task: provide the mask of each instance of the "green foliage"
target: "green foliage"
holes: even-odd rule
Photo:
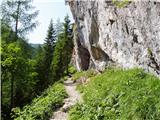
[[[52,81],[51,74],[52,70],[51,72],[51,65],[53,57],[54,50],[56,38],[56,32],[53,25],[53,21],[51,19],[48,29],[47,34],[44,45],[43,44],[43,48],[39,47],[39,52],[37,58],[37,63],[36,70],[38,74],[38,80],[37,87],[37,91],[43,91],[46,87],[47,89],[48,85],[53,83]]]
[[[58,88],[56,84],[53,89],[51,88],[45,93],[40,97],[36,99],[28,106],[24,107],[22,111],[19,109],[14,107],[19,107],[21,108],[28,103],[38,94],[38,95],[51,84],[60,79],[64,74],[65,69],[68,75],[68,70],[73,48],[72,34],[72,30],[69,18],[66,15],[62,31],[62,23],[58,24],[57,22],[56,31],[52,22],[51,21],[43,47],[39,46],[37,50],[33,49],[26,41],[25,36],[28,32],[37,26],[37,21],[34,20],[38,14],[38,11],[34,11],[34,7],[31,5],[32,0],[4,0],[1,6],[2,8],[2,34],[1,39],[2,43],[1,48],[2,82],[2,118],[5,120],[10,120],[10,113],[12,109],[16,111],[14,117],[18,116],[20,117],[16,118],[21,120],[21,117],[28,120],[31,119],[48,119],[51,114],[52,107],[57,105],[62,104],[63,99],[66,95],[64,89]],[[54,49],[56,43],[55,56],[54,53]],[[57,33],[59,37],[56,37]],[[34,113],[31,113],[33,109]],[[59,39],[57,43],[57,38]]]
[[[13,40],[14,36],[14,31],[12,31],[11,27],[2,21],[2,27],[1,46],[1,75],[2,101],[2,118],[6,119],[8,120],[10,116],[10,111],[13,107],[18,106],[22,106],[27,103],[31,101],[31,100],[35,95],[35,87],[37,78],[37,74],[35,71],[35,61],[31,60],[32,54],[32,49],[28,43],[26,42],[24,38],[17,38],[17,40]]]
[[[27,56],[22,52],[24,52],[23,48],[25,48],[19,42],[15,42],[7,44],[6,44],[5,41],[2,42],[1,55],[2,77],[1,76],[2,82],[2,113],[3,111],[6,115],[8,112],[6,111],[9,111],[11,103],[10,104],[11,99],[10,95],[12,89],[13,91],[14,101],[12,101],[14,106],[22,106],[33,98],[34,94],[34,89],[36,82],[36,78],[37,74],[34,70],[34,66],[35,62],[34,60],[26,59]],[[11,89],[11,80],[13,80],[13,88]]]
[[[74,66],[70,66],[68,70],[70,74],[74,74],[78,71],[77,70]]]
[[[52,71],[54,78],[55,76],[58,80],[62,75],[63,77],[63,72],[64,72],[66,68],[64,67],[66,67],[65,64],[66,61],[63,60],[63,57],[65,60],[64,56],[65,58],[65,50],[64,52],[65,48],[64,50],[65,44],[64,38],[60,36],[60,37],[57,42],[55,47],[54,56],[52,63],[52,69],[53,73]]]
[[[64,88],[63,84],[59,83],[55,83],[54,85],[50,86],[47,90],[42,93],[42,95],[34,99],[30,105],[29,105],[24,106],[22,110],[18,109],[20,108],[14,108],[12,117],[13,115],[14,120],[47,120],[52,116],[53,110],[54,110],[59,106],[63,104],[63,99],[68,96],[67,95]]]
[[[91,69],[90,70],[77,72],[74,74],[73,75],[72,80],[74,80],[74,81],[80,78],[81,77],[90,78],[96,76],[97,72],[95,70]]]
[[[160,84],[160,80],[152,75],[145,73],[143,70],[139,69],[124,70],[116,69],[112,69],[108,70],[104,73],[93,78],[91,78],[90,82],[86,85],[80,87],[79,89],[83,92],[84,96],[84,103],[78,104],[74,107],[71,109],[69,119],[72,120],[77,120],[75,119],[82,120],[159,120],[160,116]]]
[[[59,34],[63,33],[63,24],[60,20],[60,19],[59,17],[56,21],[55,27],[56,29],[56,36],[61,35]],[[57,39],[56,38],[56,40],[57,40]]]
[[[31,58],[36,60],[36,59],[40,53],[39,49],[41,48],[42,44],[34,44],[30,43],[29,45],[31,46],[32,50],[32,54]]]
[[[69,74],[68,70],[70,61],[71,59],[73,47],[72,35],[72,31],[69,18],[70,17],[66,16],[64,21],[64,25],[63,23],[64,28],[63,32],[58,35],[58,39],[56,43],[53,59],[52,64],[52,76],[54,80],[58,80],[59,79],[63,76],[64,76],[64,72],[66,71],[66,74]]]
[[[113,4],[115,4],[118,8],[122,8],[128,5],[129,4],[129,0],[112,0]]]
[[[34,20],[37,16],[38,15],[38,11],[32,11],[34,10],[34,6],[32,6],[32,0],[15,0],[17,1],[13,0],[3,0],[2,5],[1,3],[2,16],[2,20],[11,27],[14,31],[16,36],[16,39],[13,40],[17,40],[19,34],[20,35],[22,36],[20,37],[24,37],[28,32],[33,30],[37,25],[38,21],[34,21]],[[14,35],[12,39],[15,38],[15,36]],[[20,24],[22,25],[19,25]]]
[[[10,26],[9,28],[9,25],[5,23],[5,22],[1,20],[1,40],[5,41],[3,40],[5,40],[6,44],[7,43],[11,42],[11,38],[15,35],[13,35],[13,32],[11,28]]]

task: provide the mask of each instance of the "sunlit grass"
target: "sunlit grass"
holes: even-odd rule
[[[47,120],[52,116],[53,112],[56,108],[57,107],[63,104],[63,101],[66,96],[67,98],[67,94],[64,88],[63,84],[59,83],[55,83],[55,84],[51,86],[45,91],[44,91],[42,95],[34,99],[30,105],[27,105],[21,110],[18,108],[13,109],[14,113],[13,118],[14,116],[15,120]]]
[[[109,70],[108,70],[104,73],[95,77],[91,78],[90,82],[86,85],[82,85],[81,87],[78,87],[83,94],[84,102],[83,104],[78,104],[70,110],[70,120],[125,120],[159,120],[160,118],[160,79],[150,74],[145,73],[143,70],[139,69],[124,70],[118,69],[111,69]]]

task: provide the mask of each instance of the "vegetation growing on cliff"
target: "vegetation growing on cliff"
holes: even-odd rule
[[[118,8],[122,8],[129,4],[129,0],[112,0],[113,4],[117,6]]]

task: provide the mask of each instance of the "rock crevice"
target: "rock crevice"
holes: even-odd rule
[[[139,1],[131,2],[127,6],[120,8],[116,6],[109,0],[105,0],[97,1],[99,0],[92,1],[88,0],[82,1],[84,0],[71,0],[69,3],[72,12],[77,26],[77,31],[79,43],[77,43],[81,45],[75,48],[77,58],[77,61],[80,56],[88,63],[82,62],[78,62],[79,66],[86,64],[85,70],[93,66],[98,70],[104,70],[105,68],[111,60],[115,62],[117,66],[120,66],[124,68],[128,68],[139,67],[151,72],[159,76],[160,76],[160,16],[160,2],[154,1]],[[148,48],[151,48],[152,58],[148,52]],[[81,51],[87,51],[87,55],[84,55]],[[79,70],[84,69],[82,66]],[[81,48],[85,48],[85,50],[81,50]]]

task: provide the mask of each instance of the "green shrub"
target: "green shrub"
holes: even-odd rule
[[[73,74],[77,72],[77,69],[73,66],[69,67],[69,70],[68,70],[70,74]]]
[[[83,95],[84,103],[78,104],[71,109],[69,113],[69,119],[72,120],[160,120],[160,82],[159,78],[154,77],[154,76],[144,72],[143,70],[137,69],[125,70],[115,69],[111,69],[100,75],[98,75],[90,80],[90,82],[86,85],[82,85],[82,86],[78,88],[83,92],[84,96]]]
[[[52,116],[53,110],[54,110],[59,106],[63,104],[63,101],[66,96],[67,98],[67,95],[64,88],[63,84],[59,83],[55,83],[54,85],[49,87],[46,91],[44,91],[42,95],[37,98],[34,99],[30,105],[27,105],[21,110],[18,108],[13,109],[14,116],[13,114],[13,116],[14,120],[47,120]]]
[[[74,81],[80,78],[80,77],[84,77],[88,78],[96,76],[97,72],[94,70],[91,69],[87,71],[75,72],[77,73],[73,74],[72,80],[74,80]]]

